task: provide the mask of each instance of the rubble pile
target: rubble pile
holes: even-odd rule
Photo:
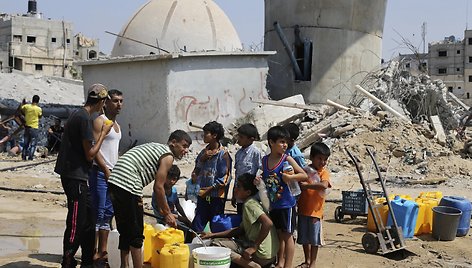
[[[425,74],[414,75],[407,71],[399,69],[399,62],[391,62],[387,67],[366,76],[361,87],[373,95],[373,99],[367,94],[356,91],[347,107],[328,100],[328,105],[285,104],[285,100],[280,101],[283,107],[304,107],[294,114],[282,112],[267,118],[254,116],[255,112],[235,121],[234,128],[243,123],[252,123],[257,126],[263,137],[268,127],[292,122],[299,125],[301,133],[296,142],[308,159],[310,146],[317,141],[323,141],[333,149],[328,166],[333,173],[355,173],[355,169],[345,151],[346,147],[361,160],[361,168],[366,172],[370,171],[374,173],[373,166],[364,148],[369,147],[373,149],[384,178],[393,183],[410,184],[432,184],[444,182],[449,179],[460,180],[469,180],[472,175],[472,165],[466,154],[462,153],[464,142],[458,138],[456,131],[460,117],[466,112],[466,106],[452,102],[442,81],[438,80],[433,81]],[[262,130],[257,122],[268,118],[277,118],[279,122],[270,122]],[[383,108],[392,108],[393,112]],[[381,103],[375,101],[375,96]],[[273,103],[268,105],[279,105]]]
[[[391,61],[386,68],[381,69],[366,76],[361,85],[367,90],[385,103],[397,102],[401,110],[404,114],[408,115],[412,122],[421,124],[428,121],[430,116],[438,115],[445,130],[455,130],[458,126],[458,119],[465,111],[464,107],[455,105],[448,100],[448,93],[447,88],[441,80],[433,80],[426,74],[422,73],[415,75],[408,71],[400,69],[398,61]],[[363,107],[363,102],[370,101],[356,91],[351,101],[352,106]],[[395,104],[391,106],[395,109]]]

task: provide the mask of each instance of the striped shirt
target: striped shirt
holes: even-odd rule
[[[154,181],[159,165],[161,157],[168,154],[172,155],[172,153],[167,145],[156,143],[147,143],[135,147],[128,151],[118,159],[118,161],[114,167],[108,182],[133,194],[139,196],[143,197],[143,188]]]

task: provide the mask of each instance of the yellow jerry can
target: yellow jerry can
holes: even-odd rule
[[[167,244],[161,249],[160,253],[159,264],[161,268],[167,267],[172,268],[187,268],[189,264],[189,256],[190,254],[188,245],[179,243],[173,244]]]
[[[159,266],[160,260],[159,261],[160,255],[159,253],[163,247],[167,244],[184,243],[184,234],[182,230],[171,228],[169,228],[162,231],[154,233],[152,236],[152,247],[151,268],[164,268],[166,267]]]

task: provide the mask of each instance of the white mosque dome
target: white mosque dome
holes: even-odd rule
[[[231,22],[224,12],[211,0],[151,0],[140,8],[130,19],[122,29],[119,35],[123,37],[117,37],[111,54],[113,57],[133,55],[140,55],[159,54],[166,53],[156,48],[157,47],[170,52],[215,51],[234,51],[242,49],[241,42],[237,33]]]

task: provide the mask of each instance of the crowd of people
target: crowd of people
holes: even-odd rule
[[[316,143],[311,148],[310,156],[311,164],[307,165],[303,155],[295,143],[299,133],[298,125],[292,123],[284,126],[276,126],[269,129],[266,137],[270,149],[265,155],[253,143],[260,139],[257,128],[251,124],[243,124],[238,128],[237,141],[240,147],[233,160],[228,150],[221,142],[224,137],[224,127],[214,120],[203,126],[204,147],[197,155],[192,173],[185,183],[186,188],[184,193],[178,193],[175,185],[181,177],[181,170],[173,162],[187,154],[192,141],[188,133],[182,130],[176,130],[171,133],[166,144],[152,142],[138,145],[119,156],[121,129],[117,119],[124,102],[123,93],[115,88],[110,90],[103,84],[94,84],[88,88],[85,105],[72,113],[63,127],[57,118],[48,130],[48,152],[59,152],[54,171],[59,174],[67,200],[67,214],[63,242],[62,267],[77,267],[76,252],[81,248],[81,267],[94,267],[106,265],[107,259],[107,243],[113,216],[120,236],[121,267],[130,267],[129,255],[134,267],[142,267],[144,215],[143,188],[153,183],[152,207],[157,220],[172,227],[195,231],[205,238],[211,238],[213,244],[230,248],[232,262],[241,267],[292,267],[296,243],[303,245],[305,260],[299,267],[314,267],[319,246],[323,245],[322,226],[324,199],[324,190],[330,187],[329,174],[325,167],[331,150],[323,143]],[[24,117],[16,128],[12,125],[18,121],[12,120],[3,126],[9,131],[1,143],[9,142],[11,147],[17,144],[18,129],[24,128],[21,155],[23,160],[33,160],[38,138],[38,124],[43,112],[38,105],[39,97],[34,95],[31,104],[23,103],[19,109]],[[231,201],[241,219],[241,224],[225,231],[212,233],[208,228],[213,218],[224,214],[233,178],[234,182]],[[179,201],[180,194],[195,204],[195,215],[191,221]],[[295,192],[290,186],[294,184],[300,189]],[[304,236],[293,237],[296,231]]]
[[[40,138],[40,120],[42,117],[42,108],[38,105],[41,98],[37,95],[33,95],[31,103],[27,103],[25,98],[19,106],[15,114],[2,121],[0,125],[0,137],[4,137],[0,141],[0,147],[2,152],[8,152],[10,156],[14,156],[21,154],[22,160],[33,160],[35,156]],[[52,115],[54,123],[47,130],[47,140],[46,147],[48,151],[43,154],[44,157],[49,154],[53,154],[58,152],[61,143],[62,135],[64,129],[61,124],[61,119]]]

